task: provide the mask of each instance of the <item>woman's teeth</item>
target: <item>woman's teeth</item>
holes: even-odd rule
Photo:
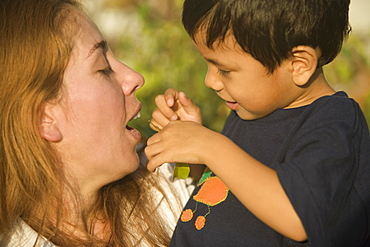
[[[137,119],[141,117],[141,115],[139,111],[134,117],[133,119]]]

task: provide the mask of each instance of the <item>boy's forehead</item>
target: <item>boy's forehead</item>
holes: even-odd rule
[[[216,39],[212,44],[208,44],[207,39],[207,35],[206,31],[202,30],[199,30],[194,36],[194,43],[199,46],[200,45],[204,45],[208,47],[209,49],[214,50],[230,50],[243,51],[243,50],[240,46],[236,40],[234,35],[230,32],[223,38]]]

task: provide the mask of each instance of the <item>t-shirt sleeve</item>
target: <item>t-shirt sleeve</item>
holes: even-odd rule
[[[289,143],[286,154],[276,164],[278,175],[282,185],[300,218],[305,228],[311,246],[358,246],[366,235],[367,223],[366,207],[355,186],[355,182],[359,165],[361,137],[356,119],[358,119],[357,112],[353,109],[353,105],[345,103],[339,112],[330,111],[331,107],[326,105],[318,105],[304,123],[296,130]]]

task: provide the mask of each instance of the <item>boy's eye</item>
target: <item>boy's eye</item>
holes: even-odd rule
[[[228,76],[230,72],[231,71],[229,71],[218,69],[217,73],[218,73],[222,76]]]
[[[108,76],[114,72],[110,66],[108,66],[108,67],[102,70],[99,70],[99,72],[107,76]]]

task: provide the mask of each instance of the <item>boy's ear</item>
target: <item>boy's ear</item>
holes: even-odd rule
[[[41,122],[39,126],[39,130],[42,137],[47,140],[53,142],[58,142],[62,140],[62,134],[59,128],[57,120],[52,108],[56,106],[48,103],[47,103],[45,107],[41,118]]]
[[[301,45],[303,46],[298,46],[293,48],[292,51],[293,58],[292,59],[292,74],[294,83],[298,86],[304,86],[315,72],[317,68],[318,60],[318,56],[317,51],[313,48],[309,46],[305,46]]]

